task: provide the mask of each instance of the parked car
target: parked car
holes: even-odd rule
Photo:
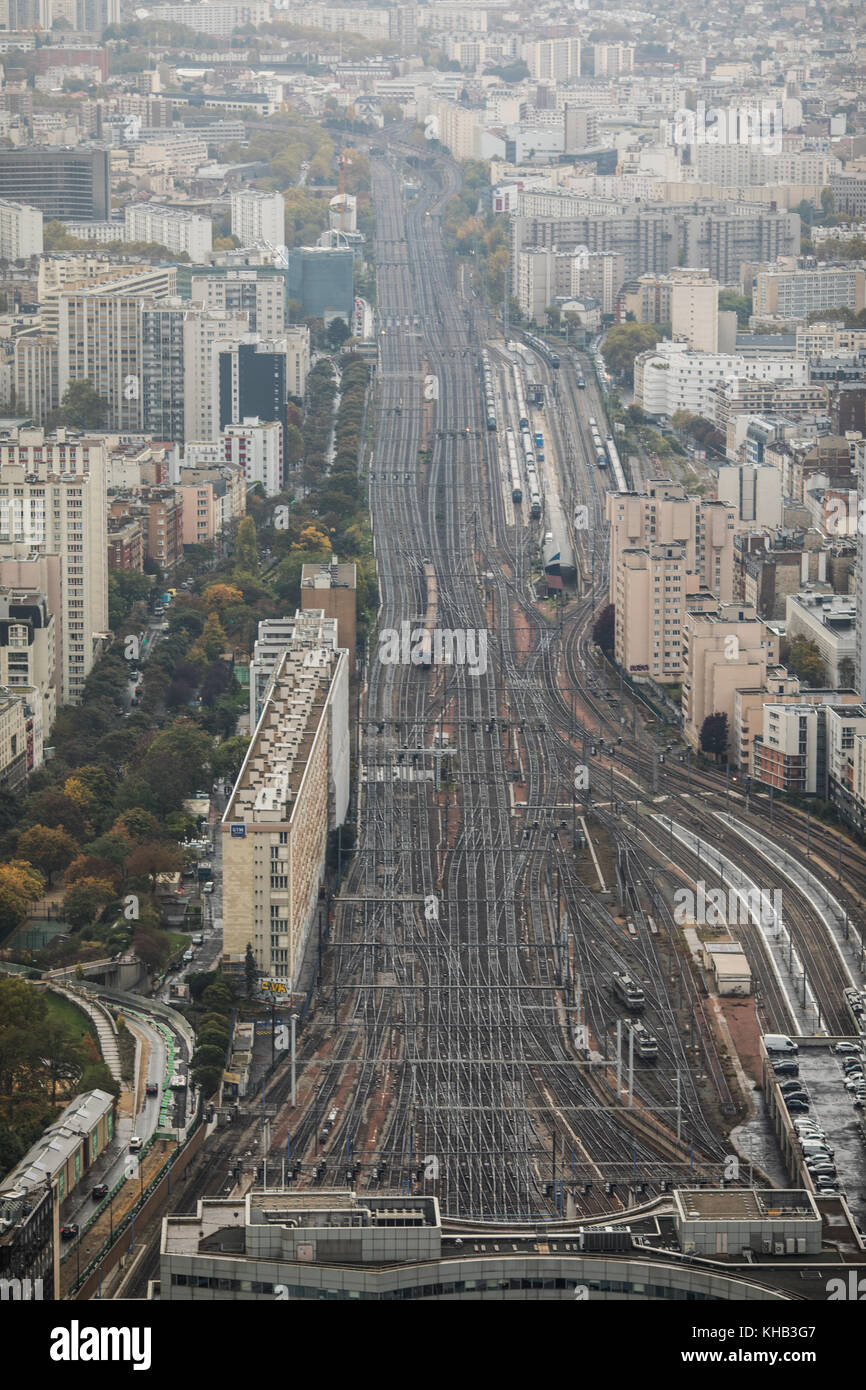
[[[809,1109],[809,1105],[807,1101],[795,1097],[793,1098],[787,1098],[785,1102],[789,1113],[806,1113]]]
[[[73,1239],[78,1236],[79,1230],[79,1226],[76,1222],[60,1226],[60,1233],[61,1239],[66,1240]]]
[[[108,1196],[109,1188],[107,1184],[100,1184],[93,1187],[91,1191],[91,1195],[94,1200],[100,1201]]]
[[[862,1049],[859,1044],[846,1042],[840,1042],[835,1045],[833,1050],[837,1054],[845,1056],[849,1056],[853,1055],[862,1056]]]
[[[133,1136],[129,1141],[128,1147],[130,1151],[135,1152],[140,1151],[143,1146],[143,1141],[141,1137],[137,1136]]]
[[[153,1082],[146,1083],[145,1089],[146,1095],[150,1096],[159,1094],[159,1087],[157,1083]]]
[[[795,1077],[799,1077],[799,1064],[795,1061],[783,1060],[773,1063],[773,1069],[776,1075]]]

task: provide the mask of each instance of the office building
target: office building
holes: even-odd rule
[[[301,305],[301,316],[318,318],[327,322],[330,318],[341,317],[349,326],[354,302],[354,254],[350,248],[311,247],[295,247],[288,251],[289,282],[288,287],[289,297]]]
[[[23,203],[40,211],[46,219],[107,220],[110,213],[109,150],[98,147],[84,147],[77,149],[27,146],[22,148],[0,148],[0,198]]]
[[[231,193],[231,231],[243,247],[252,245],[258,242],[265,242],[275,246],[282,246],[285,242],[285,203],[282,193],[277,191],[269,193],[245,189]]]
[[[261,716],[223,818],[223,949],[228,960],[242,959],[249,943],[260,974],[285,980],[290,989],[300,986],[305,953],[317,914],[329,831],[345,819],[349,787],[348,658],[344,651],[294,645],[286,649],[275,670]]]
[[[851,685],[856,672],[856,602],[850,596],[818,591],[804,591],[786,597],[786,636],[790,641],[801,636],[814,643],[824,664],[825,677],[824,684],[833,689]]]
[[[286,349],[283,339],[263,340],[256,335],[248,334],[239,341],[217,345],[215,352],[218,388],[218,427],[221,432],[229,425],[254,417],[262,421],[277,421],[285,428],[287,395]]]

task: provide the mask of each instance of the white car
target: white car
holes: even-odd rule
[[[141,1150],[143,1145],[143,1141],[141,1137],[133,1136],[129,1141],[128,1147],[130,1151],[136,1152]]]

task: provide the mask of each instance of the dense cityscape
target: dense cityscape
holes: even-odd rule
[[[305,1301],[557,1301],[664,1305],[675,1360],[825,1363],[815,1334],[818,1304],[866,1298],[866,28],[857,4],[783,0],[623,9],[586,2],[379,4],[204,0],[133,8],[121,0],[5,0],[0,6],[0,1306],[41,1318],[50,1359],[158,1363],[164,1304]]]

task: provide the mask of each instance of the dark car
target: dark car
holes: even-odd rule
[[[101,1200],[108,1196],[109,1188],[107,1184],[100,1184],[92,1187],[91,1195],[94,1200]]]
[[[773,1069],[776,1075],[792,1077],[799,1077],[799,1064],[795,1061],[783,1060],[773,1064]]]
[[[62,1240],[70,1240],[75,1238],[79,1232],[79,1225],[75,1223],[71,1223],[60,1227],[60,1235]]]
[[[780,1089],[783,1094],[791,1094],[805,1089],[802,1082],[798,1079],[789,1079],[779,1082]]]
[[[145,1087],[146,1095],[150,1096],[159,1094],[159,1087],[157,1083],[153,1082],[148,1082]]]
[[[798,1097],[785,1098],[786,1107],[790,1113],[806,1113],[809,1109],[809,1102]]]

